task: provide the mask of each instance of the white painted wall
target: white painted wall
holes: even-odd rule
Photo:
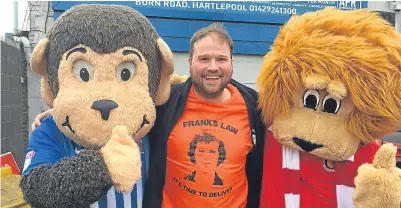
[[[368,8],[371,9],[375,10],[376,11],[390,11],[389,8],[389,2],[392,2],[390,1],[369,1],[368,4]]]

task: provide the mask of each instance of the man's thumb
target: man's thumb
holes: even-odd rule
[[[396,154],[397,148],[393,145],[390,143],[385,143],[387,144],[382,145],[374,156],[373,165],[376,168],[381,168],[390,169],[396,167]]]

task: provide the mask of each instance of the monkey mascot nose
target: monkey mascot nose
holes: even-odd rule
[[[109,119],[110,113],[111,110],[117,108],[118,106],[119,105],[115,102],[111,100],[98,100],[100,101],[96,101],[93,103],[91,108],[95,110],[99,110],[101,113],[101,115],[102,119],[107,121]]]

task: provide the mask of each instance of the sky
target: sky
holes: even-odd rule
[[[5,33],[12,33],[14,28],[14,1],[12,0],[1,0],[0,13],[0,36],[4,36]],[[20,31],[22,28],[25,15],[28,6],[28,2],[26,1],[21,0],[16,2],[18,2],[18,27]],[[27,27],[27,23],[25,23],[24,28],[25,30]],[[28,14],[27,17],[25,18],[28,18]]]

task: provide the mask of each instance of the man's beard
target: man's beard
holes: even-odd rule
[[[196,79],[192,79],[195,89],[197,93],[204,97],[213,98],[217,97],[222,94],[224,90],[227,86],[229,83],[231,79],[231,75],[230,74],[228,79],[223,79],[226,77],[223,77],[219,78],[220,83],[217,85],[209,85],[205,84],[202,80],[205,79],[201,74],[201,77]]]

